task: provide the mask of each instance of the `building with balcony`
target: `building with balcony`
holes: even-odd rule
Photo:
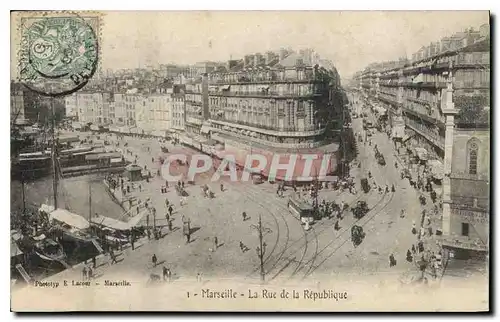
[[[69,103],[71,105],[76,102],[78,121],[83,124],[90,123],[97,125],[107,125],[112,124],[110,116],[110,106],[113,100],[113,96],[110,92],[92,91],[83,91],[72,94],[73,98],[66,98],[65,103]]]
[[[305,50],[298,53],[287,50],[283,50],[278,53],[270,52],[263,54],[246,55],[243,59],[229,61],[224,71],[219,71],[206,74],[186,85],[186,118],[185,125],[187,133],[203,136],[225,144],[226,150],[235,150],[234,154],[242,155],[259,152],[272,158],[275,153],[283,153],[283,161],[288,157],[284,152],[330,154],[332,162],[329,171],[334,172],[339,156],[340,130],[342,126],[343,95],[339,76],[335,69],[327,69],[328,62],[322,60],[311,50]],[[318,160],[317,168],[322,160]]]
[[[171,96],[173,91],[170,88],[170,92],[145,95],[139,100],[135,102],[136,106],[135,110],[136,114],[136,125],[139,134],[161,136],[165,136],[166,132],[170,130],[172,126],[172,112],[173,104]]]
[[[470,29],[442,39],[439,46],[435,43],[429,47],[435,48],[426,53],[423,48],[412,56],[412,61],[390,68],[369,68],[357,73],[355,81],[366,96],[368,106],[381,106],[388,111],[388,122],[386,130],[390,133],[401,156],[407,165],[416,160],[419,167],[419,175],[425,175],[441,183],[442,217],[443,247],[449,249],[458,256],[474,254],[486,254],[489,243],[489,161],[490,157],[489,136],[490,74],[490,52],[489,27],[483,26],[479,32]],[[378,79],[378,84],[369,81]],[[373,90],[379,94],[373,96]]]
[[[442,110],[444,94],[447,80],[450,74],[453,80],[454,99],[457,103],[457,109],[466,108],[466,102],[481,101],[484,106],[489,106],[490,45],[489,38],[479,41],[479,32],[469,30],[443,39],[440,46],[436,43],[432,43],[430,52],[435,55],[420,55],[422,50],[413,55],[412,61],[393,68],[370,68],[357,75],[357,80],[361,85],[366,96],[370,98],[373,104],[380,105],[388,111],[389,124],[393,138],[411,148],[422,147],[427,151],[430,158],[442,161],[444,157],[445,117]],[[404,130],[402,124],[404,120]]]
[[[172,109],[172,129],[175,130],[180,131],[184,131],[185,127],[185,94],[183,93],[173,93],[171,97],[172,97],[173,108]]]
[[[489,127],[484,123],[485,128],[475,128],[465,127],[459,123],[453,130],[453,142],[451,162],[451,171],[449,175],[449,187],[447,187],[443,202],[443,233],[442,244],[452,252],[456,258],[485,257],[489,249],[490,200],[490,134]]]

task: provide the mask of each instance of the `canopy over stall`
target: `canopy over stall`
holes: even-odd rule
[[[84,218],[83,217],[70,212],[64,209],[59,208],[51,212],[50,211],[49,218],[51,221],[56,220],[81,230],[89,228],[90,226],[89,222]]]
[[[429,160],[428,163],[429,167],[430,165],[430,170],[433,177],[438,180],[442,180],[444,176],[444,167],[442,162],[438,160]]]

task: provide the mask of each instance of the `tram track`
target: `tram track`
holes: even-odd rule
[[[391,203],[394,195],[391,191],[389,199],[379,210],[369,216],[365,216],[357,220],[353,223],[347,228],[339,234],[339,236],[325,246],[321,251],[317,253],[308,269],[301,279],[303,280],[310,276],[317,269],[329,259],[343,246],[350,240],[349,232],[355,224],[363,227],[372,220],[384,210]],[[324,257],[324,259],[315,266],[313,265],[317,260],[319,255],[323,253],[326,249],[331,247],[339,238],[346,235],[347,232],[347,237],[341,240],[341,243],[334,249]],[[372,211],[380,204],[378,204],[370,210]],[[384,199],[387,194],[384,194]],[[309,263],[305,263],[306,265]]]
[[[332,226],[334,225],[335,221],[333,221],[329,224],[319,224],[325,227],[319,231],[315,228],[318,225],[313,225],[311,230],[307,232],[303,229],[304,236],[292,242],[283,252],[290,251],[291,247],[295,245],[302,240],[306,240],[306,244],[299,246],[294,252],[298,251],[302,248],[304,248],[301,258],[298,262],[295,268],[292,272],[288,278],[288,280],[294,277],[297,273],[302,267],[304,263],[304,259],[306,255],[309,242],[306,236],[311,235],[311,231],[314,234],[315,246],[313,257],[317,256],[319,245],[318,236],[322,235],[325,231],[329,231]],[[284,267],[277,272],[271,279],[272,280],[276,279],[288,267],[288,262]],[[350,204],[349,202],[350,207],[355,204],[362,198],[368,195],[358,195]],[[289,212],[288,208],[280,205],[275,205],[282,209],[287,213]],[[376,207],[383,199],[385,195],[380,198],[372,209]],[[276,261],[273,268],[279,264],[279,261]],[[293,216],[297,221],[301,220]]]

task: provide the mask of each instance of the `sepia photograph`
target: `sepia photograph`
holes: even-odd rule
[[[10,25],[10,305],[13,312],[123,311],[314,312],[486,312],[490,310],[490,11],[63,11],[12,11]]]

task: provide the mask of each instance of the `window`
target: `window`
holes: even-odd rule
[[[468,143],[467,153],[469,154],[467,155],[468,161],[468,170],[469,174],[477,175],[478,151],[478,144],[477,139],[471,139]]]
[[[467,223],[462,223],[462,236],[469,236],[469,224]]]

